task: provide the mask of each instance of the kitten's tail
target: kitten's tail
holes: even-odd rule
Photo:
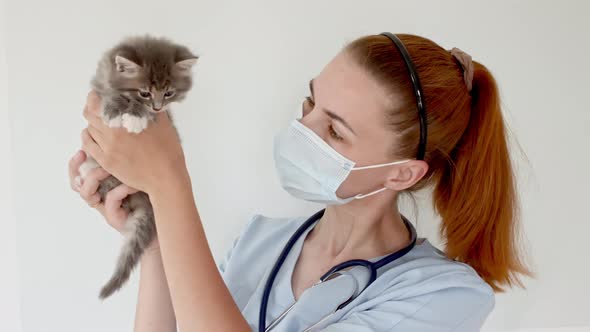
[[[155,233],[155,227],[153,227],[153,220],[149,220],[153,215],[142,210],[137,210],[130,214],[128,219],[125,224],[126,226],[126,238],[118,258],[115,271],[108,282],[102,288],[99,295],[99,299],[103,300],[111,295],[122,287],[124,283],[128,280],[131,273],[138,262],[144,250],[154,237]]]

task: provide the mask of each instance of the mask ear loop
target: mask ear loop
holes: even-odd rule
[[[376,168],[393,165],[402,164],[411,161],[411,159],[406,159],[408,160],[403,160],[389,163],[379,164],[366,166],[358,167],[354,167],[350,170],[359,170]]]
[[[356,199],[360,199],[374,195],[383,191],[387,190],[387,188],[385,187],[382,188],[366,194],[358,194],[353,197]]]
[[[352,168],[351,170],[359,170],[376,168],[386,166],[401,164],[411,161],[411,159],[406,159],[408,160],[404,160],[388,163],[380,164],[367,166],[357,167]],[[360,199],[374,195],[383,191],[388,190],[386,189],[388,188],[384,187],[382,188],[366,194],[358,194],[354,196],[354,199]]]

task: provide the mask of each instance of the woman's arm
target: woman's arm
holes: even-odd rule
[[[162,176],[157,186],[148,191],[153,206],[161,251],[171,296],[179,326],[181,331],[251,331],[249,326],[239,310],[219,273],[208,244],[194,200],[190,179],[187,172],[180,172],[176,171],[167,176]]]
[[[176,325],[174,313],[164,272],[157,238],[156,237],[145,251],[140,261],[140,282],[135,321],[135,332],[159,331],[157,332],[176,331]],[[100,203],[100,196],[97,192],[100,182],[109,176],[109,173],[100,168],[91,170],[83,182],[78,182],[79,168],[87,157],[82,151],[78,151],[71,159],[69,163],[69,176],[72,189],[80,194],[86,203],[100,212],[105,219],[113,228],[122,234],[128,213],[120,207],[123,200],[130,194],[138,191],[125,185],[121,185],[108,193],[104,203]]]
[[[140,265],[140,273],[139,290],[136,308],[135,323],[134,332],[176,332],[176,320],[165,275],[159,248],[150,248],[144,252],[141,258]]]
[[[122,128],[109,128],[100,117],[100,97],[94,92],[89,94],[84,114],[90,126],[82,132],[82,143],[84,151],[88,153],[106,170],[128,186],[147,193],[153,206],[163,264],[177,321],[181,331],[249,331],[250,328],[239,310],[218,271],[207,242],[194,200],[190,179],[177,133],[166,112],[159,113],[147,129],[137,134],[131,134]]]

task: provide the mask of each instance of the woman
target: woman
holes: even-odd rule
[[[100,105],[97,95],[90,93],[84,114],[90,125],[82,132],[82,148],[105,168],[95,170],[81,187],[74,184],[77,169],[85,154],[80,152],[70,161],[70,174],[74,189],[92,206],[99,210],[111,226],[121,232],[126,215],[120,208],[121,199],[138,190],[148,193],[154,208],[158,237],[142,258],[135,331],[175,331],[177,321],[181,331],[251,331],[271,327],[276,331],[302,331],[309,327],[323,331],[474,331],[479,329],[494,306],[494,292],[519,283],[519,275],[527,273],[516,247],[517,198],[496,82],[488,70],[459,49],[447,51],[428,39],[412,35],[375,34],[352,41],[310,83],[310,95],[303,102],[303,116],[275,138],[275,163],[283,187],[295,197],[327,204],[325,209],[310,217],[275,220],[258,215],[250,221],[222,263],[215,266],[195,203],[181,145],[165,113],[139,136],[106,127],[97,116]],[[414,228],[397,209],[399,193],[410,193],[428,186],[433,187],[433,205],[442,218],[442,234],[447,243],[445,255],[422,239],[416,240]],[[95,192],[99,181],[112,173],[125,184],[110,192],[104,204]],[[356,263],[328,277],[324,274],[334,266],[351,260]]]

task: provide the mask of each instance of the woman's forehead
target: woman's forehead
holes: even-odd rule
[[[353,126],[360,127],[368,125],[374,127],[367,118],[375,118],[375,121],[381,121],[385,115],[385,110],[389,108],[390,101],[383,87],[360,66],[346,53],[339,53],[333,60],[328,63],[317,77],[313,81],[314,96],[316,100],[322,107],[330,110],[348,121]]]

